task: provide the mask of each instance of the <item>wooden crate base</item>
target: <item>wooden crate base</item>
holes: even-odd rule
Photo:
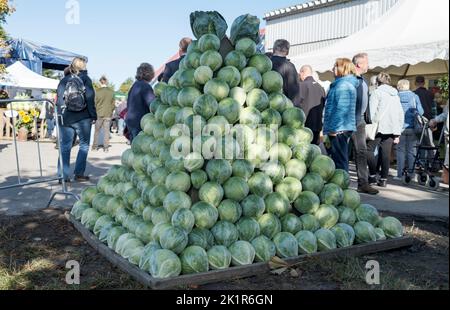
[[[131,276],[137,281],[148,288],[157,289],[164,289],[187,286],[188,285],[198,285],[221,282],[227,280],[250,277],[260,274],[269,272],[271,267],[266,263],[259,263],[247,266],[233,267],[226,270],[212,271],[205,273],[190,275],[185,275],[174,278],[166,279],[156,279],[146,272],[131,264],[125,259],[99,241],[95,235],[87,229],[70,214],[66,212],[66,217],[81,234],[84,238],[98,253],[104,257],[115,266]],[[327,258],[351,256],[358,256],[382,252],[404,248],[412,246],[414,241],[413,237],[402,237],[404,238],[394,239],[366,244],[356,245],[349,248],[336,249],[332,251],[300,256],[284,260],[289,264],[296,264],[310,258]]]

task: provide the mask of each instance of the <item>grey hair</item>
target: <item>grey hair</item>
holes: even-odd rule
[[[311,65],[305,65],[301,67],[300,72],[309,71],[312,75],[314,71],[313,70],[313,69]]]
[[[360,60],[368,58],[368,54],[366,53],[359,53],[353,57],[352,61],[354,65],[357,65],[358,64]]]
[[[409,91],[410,89],[410,81],[408,80],[402,79],[404,80],[400,80],[397,85],[397,89],[400,91]]]
[[[136,75],[136,80],[140,81],[142,80],[150,82],[155,76],[155,72],[153,66],[147,63],[143,63],[138,67]]]
[[[290,50],[291,45],[290,44],[287,40],[281,39],[275,41],[273,49],[274,52],[279,52],[288,54]]]

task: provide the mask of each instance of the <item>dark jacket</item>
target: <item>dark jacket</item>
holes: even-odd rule
[[[434,97],[432,92],[423,87],[419,87],[415,92],[418,96],[421,102],[422,106],[424,110],[424,116],[429,120],[433,119],[434,117],[433,113]]]
[[[359,76],[357,76],[358,82],[359,80],[359,85],[357,88],[356,114],[356,123],[358,127],[364,121],[368,124],[372,123],[371,122],[370,118],[369,99],[370,98],[369,91],[369,87],[367,82],[363,77]],[[364,91],[365,93],[366,96],[364,96]]]
[[[115,106],[115,95],[113,90],[107,87],[102,87],[96,91],[96,96],[95,101],[96,109],[98,116],[98,118],[111,118],[116,107]]]
[[[63,126],[69,126],[82,120],[88,119],[97,120],[97,115],[95,107],[95,92],[92,83],[92,81],[89,77],[87,71],[81,71],[78,75],[83,82],[86,90],[85,93],[85,97],[87,108],[79,112],[63,111]],[[59,109],[60,114],[64,105],[64,94],[67,82],[68,82],[71,76],[69,75],[61,80],[58,86],[57,91],[57,105]]]
[[[298,105],[299,87],[299,80],[297,71],[295,65],[289,61],[286,57],[272,56],[271,58],[273,65],[273,70],[281,74],[283,78],[284,83],[283,90],[284,93],[289,99],[293,101],[293,103]]]
[[[323,126],[323,113],[326,96],[325,91],[322,86],[315,81],[313,77],[307,77],[305,80],[300,82],[299,87],[299,106],[305,113],[307,120],[305,126],[316,132],[321,131]]]
[[[140,124],[142,117],[151,112],[149,108],[150,103],[154,100],[155,96],[152,88],[148,82],[142,81],[136,81],[130,90],[128,95],[126,123],[128,128],[133,129],[137,129],[140,131],[142,131]]]
[[[167,83],[170,79],[175,73],[179,68],[180,62],[184,59],[185,55],[184,55],[179,58],[166,64],[165,67],[165,69],[162,77],[162,81]]]
[[[324,119],[324,134],[327,135],[331,133],[337,133],[343,131],[352,132],[356,131],[356,105],[357,89],[359,82],[354,75],[348,75],[343,77],[337,78],[335,82],[331,84],[326,103]]]

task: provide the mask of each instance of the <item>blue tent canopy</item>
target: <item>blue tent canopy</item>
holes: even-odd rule
[[[51,47],[46,45],[42,45],[34,42],[22,39],[13,39],[8,42],[9,47],[9,51],[4,49],[0,51],[0,57],[2,57],[2,63],[9,65],[17,61],[21,61],[26,66],[33,71],[39,74],[42,74],[42,70],[45,69],[62,70],[70,64],[75,57],[82,57],[87,59],[87,57],[81,55]],[[9,54],[10,58],[4,58],[5,54]]]

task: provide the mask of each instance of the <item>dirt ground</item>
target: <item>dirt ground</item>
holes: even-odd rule
[[[269,273],[250,278],[187,288],[189,289],[238,290],[244,289],[249,290],[298,289],[302,290],[319,289],[335,289],[339,290],[354,289],[442,289],[449,290],[449,238],[448,223],[415,221],[410,217],[398,216],[407,228],[408,233],[417,239],[412,248],[356,258],[344,258],[332,260],[311,260],[289,269],[280,275]],[[68,222],[61,210],[45,210],[27,216],[0,218],[0,290],[11,289],[21,290],[32,289],[40,290],[117,289],[144,289],[130,277],[114,267],[91,248]],[[365,265],[368,260],[376,260],[380,263],[381,273],[381,286],[368,286],[365,281]],[[68,286],[65,281],[66,272],[65,265],[68,260],[75,260],[81,263],[81,286]]]

